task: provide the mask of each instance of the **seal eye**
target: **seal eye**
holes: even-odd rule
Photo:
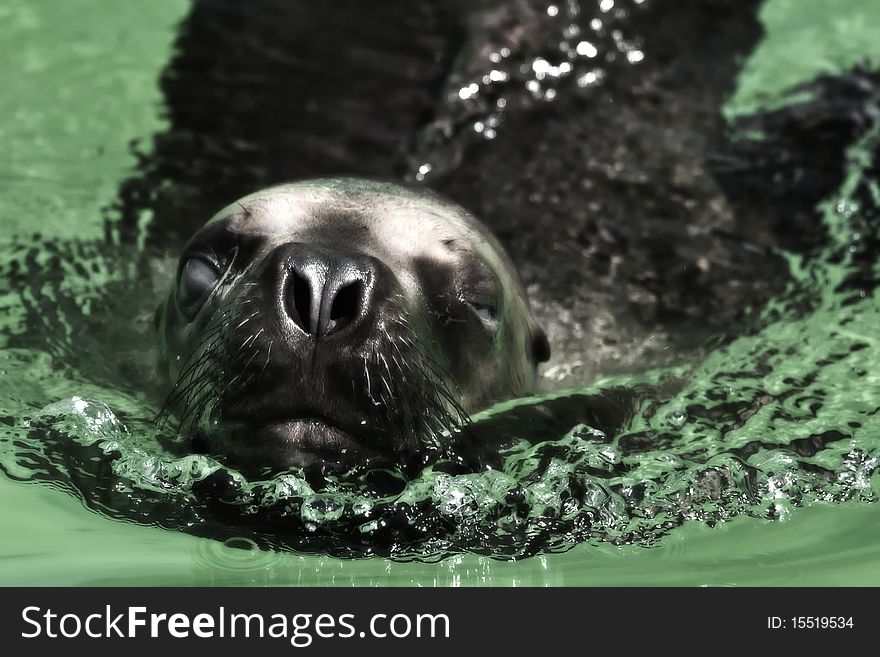
[[[497,314],[497,310],[495,306],[490,304],[474,302],[467,302],[475,312],[481,321],[486,324],[492,325],[496,324],[498,319]]]
[[[181,309],[188,317],[192,318],[218,283],[220,276],[219,270],[214,264],[201,257],[195,256],[186,260],[181,270],[178,291],[178,300]]]

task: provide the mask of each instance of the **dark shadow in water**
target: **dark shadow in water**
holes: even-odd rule
[[[735,123],[735,136],[727,150],[710,157],[711,170],[737,215],[749,218],[754,225],[761,227],[762,243],[769,247],[803,253],[813,253],[824,244],[826,235],[817,226],[819,215],[816,208],[840,187],[847,170],[846,150],[858,140],[871,125],[880,89],[880,74],[865,67],[859,66],[844,74],[836,76],[823,76],[789,90],[787,95],[798,100],[779,109],[739,117]]]
[[[521,270],[556,351],[552,365],[584,361],[585,375],[678,359],[707,337],[743,326],[746,311],[784,288],[788,269],[772,247],[801,248],[817,236],[813,200],[837,186],[841,170],[808,158],[791,171],[809,186],[810,194],[780,199],[777,189],[751,186],[747,195],[735,172],[780,164],[730,141],[719,109],[733,90],[741,63],[761,37],[756,0],[713,0],[676,4],[619,0],[613,12],[602,12],[595,3],[562,3],[555,17],[540,0],[456,3],[445,0],[397,0],[381,3],[262,0],[247,3],[213,0],[196,3],[181,26],[174,55],[161,78],[170,128],[155,136],[135,176],[123,184],[111,224],[123,241],[135,241],[142,211],[151,209],[150,243],[174,250],[220,207],[256,189],[292,179],[340,174],[411,180],[420,162],[434,166],[425,182],[472,210],[498,235]],[[582,86],[573,74],[556,84],[554,101],[536,100],[525,84],[537,58],[562,62],[558,44],[574,29],[601,49],[595,63],[602,83]],[[479,102],[462,104],[457,89],[498,69],[517,83],[482,91]],[[473,121],[500,98],[507,104],[493,140],[478,137]],[[817,136],[829,160],[838,161],[848,126],[829,126],[832,136]],[[816,139],[809,115],[792,119],[803,127],[793,151],[803,155]],[[644,60],[632,64],[619,43],[624,36],[644,54]],[[801,239],[786,239],[795,209]],[[510,54],[500,64],[491,58],[506,49]],[[751,212],[752,203],[769,211]]]
[[[398,178],[417,129],[429,120],[464,33],[459,2],[410,0],[312,2],[307,0],[197,0],[181,25],[174,55],[160,78],[170,129],[155,136],[137,176],[122,185],[120,193],[121,222],[118,226],[124,240],[133,238],[141,209],[153,209],[157,215],[150,228],[153,240],[179,245],[220,208],[239,197],[269,185],[300,178],[344,173],[375,177]]]

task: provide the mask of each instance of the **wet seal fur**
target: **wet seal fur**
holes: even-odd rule
[[[323,179],[281,185],[248,196],[224,208],[193,236],[182,252],[175,285],[156,316],[161,342],[161,367],[172,387],[161,417],[177,417],[182,432],[193,436],[204,451],[246,466],[279,468],[316,466],[335,471],[358,464],[395,462],[439,447],[468,421],[469,414],[502,400],[534,393],[537,365],[550,357],[548,340],[531,315],[524,288],[508,256],[484,226],[462,208],[428,191],[357,179]]]

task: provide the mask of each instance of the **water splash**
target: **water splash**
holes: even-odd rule
[[[476,141],[493,141],[504,128],[505,118],[511,111],[554,103],[561,93],[575,91],[583,95],[604,82],[608,68],[640,64],[646,56],[638,36],[627,34],[630,15],[650,4],[645,0],[603,0],[592,2],[562,0],[558,2],[506,3],[491,4],[471,18],[471,39],[482,45],[474,50],[473,60],[461,62],[448,82],[443,100],[433,120],[422,129],[415,152],[410,158],[410,179],[421,183],[448,172],[464,155],[465,150]],[[516,29],[508,29],[511,24],[530,25],[534,33],[525,39]]]

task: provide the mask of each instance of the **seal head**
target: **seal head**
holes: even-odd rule
[[[307,181],[270,188],[237,201],[214,216],[184,247],[173,288],[158,314],[162,366],[171,387],[163,414],[179,419],[183,432],[195,436],[208,452],[235,463],[276,468],[319,466],[338,471],[358,464],[396,460],[437,445],[468,420],[468,415],[498,401],[535,392],[536,366],[550,356],[547,338],[531,316],[523,287],[506,254],[489,232],[462,208],[428,192],[391,184],[351,179]]]

